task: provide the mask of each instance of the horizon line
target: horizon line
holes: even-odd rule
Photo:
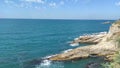
[[[27,21],[27,19],[40,20],[119,20],[117,19],[68,19],[56,18],[0,18],[1,19],[26,19]]]

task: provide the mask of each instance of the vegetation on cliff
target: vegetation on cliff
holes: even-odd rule
[[[112,61],[110,62],[104,63],[106,64],[101,64],[105,67],[103,68],[120,68],[120,51],[118,51],[114,56]]]
[[[112,56],[114,57],[111,58],[113,58],[111,62],[108,62],[104,64],[102,64],[104,68],[120,68],[120,37],[118,37],[116,41],[118,44],[118,48],[119,48],[118,52],[114,53],[116,54]]]
[[[120,68],[120,35],[118,34],[116,38],[115,42],[117,46],[118,50],[112,57],[112,61],[110,62],[109,62],[102,64],[104,68]],[[120,22],[120,21],[116,21],[115,24],[118,25],[119,25],[118,28],[120,28]],[[119,32],[118,31],[118,33],[119,33]]]

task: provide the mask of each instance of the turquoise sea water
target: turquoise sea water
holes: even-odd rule
[[[40,59],[45,57],[51,55],[57,54],[69,49],[72,49],[78,47],[78,46],[75,47],[70,46],[67,42],[71,41],[72,40],[77,37],[86,33],[94,33],[99,32],[108,31],[110,24],[101,24],[109,20],[50,20],[26,19],[0,19],[0,68],[84,68],[87,63],[97,61],[95,62],[99,62],[101,60],[98,58],[90,58],[82,60],[80,60],[72,62],[55,62],[51,63],[50,61],[46,61],[44,62],[40,60]],[[84,46],[86,44],[80,44],[79,46]]]

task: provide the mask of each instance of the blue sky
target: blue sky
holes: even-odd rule
[[[25,18],[29,19],[27,18],[34,19],[119,19],[120,17],[120,0],[0,0],[0,18]]]

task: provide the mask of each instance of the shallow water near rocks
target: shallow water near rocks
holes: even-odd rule
[[[73,62],[57,62],[51,63],[51,61],[41,61],[41,58],[43,58],[47,56],[54,55],[60,53],[64,52],[63,51],[79,47],[80,46],[86,46],[86,44],[81,44],[77,46],[69,46],[71,45],[66,42],[72,41],[75,38],[80,36],[80,35],[99,32],[108,31],[110,24],[101,24],[109,20],[48,20],[30,19],[0,19],[0,68],[83,68],[90,62],[94,61],[98,62],[101,60],[93,58],[92,58],[81,60],[80,60]],[[30,62],[33,61],[35,62]],[[111,21],[110,19],[109,21]]]
[[[77,60],[71,61],[53,61],[47,60],[43,60],[40,62],[35,64],[36,65],[35,68],[89,68],[87,67],[93,64],[98,64],[93,66],[94,68],[102,68],[101,62],[102,64],[104,61],[103,57],[97,57],[95,58],[90,58]],[[36,62],[34,61],[33,61],[30,63],[28,63],[29,67],[32,67],[33,64],[34,65],[32,62]],[[27,65],[26,67],[28,67]],[[98,61],[99,61],[99,62],[98,63]],[[98,67],[98,66],[99,66],[100,67]],[[31,66],[30,66],[30,65],[31,65]]]

